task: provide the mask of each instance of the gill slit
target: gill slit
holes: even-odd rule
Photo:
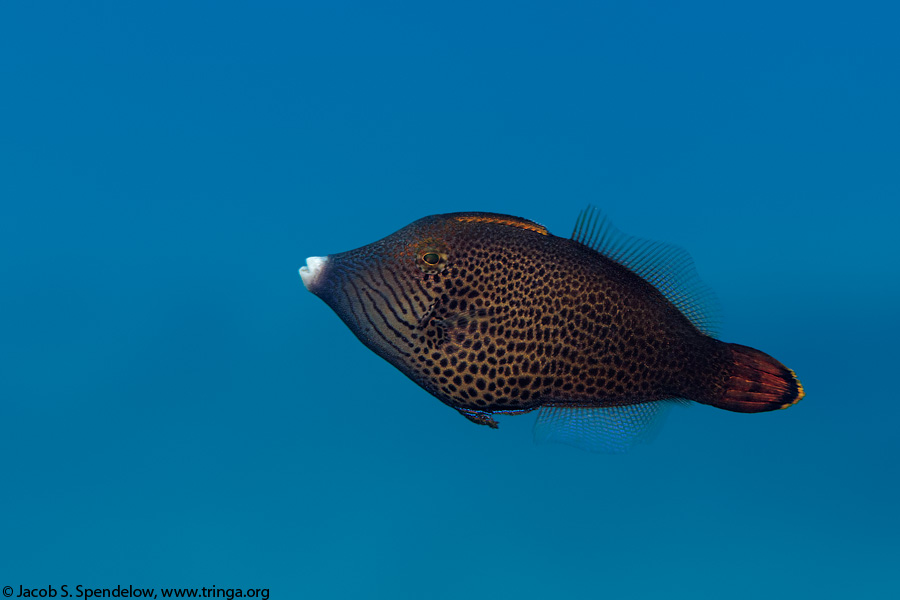
[[[404,326],[410,330],[414,329],[414,325],[408,322],[399,316],[387,296],[382,292],[366,278],[364,274],[360,276],[360,280],[365,284],[367,288],[376,293],[380,296],[384,302],[384,305],[388,307],[400,326]],[[397,299],[396,295],[392,293],[392,294],[399,305],[399,299]],[[386,281],[384,285],[390,286]]]
[[[389,321],[385,314],[378,305],[366,289],[363,289],[363,292],[371,303],[371,305],[384,323],[397,339],[402,340],[406,345],[411,347],[412,345],[409,339],[394,327]],[[399,351],[409,358],[411,354],[398,348]]]
[[[358,299],[362,312],[366,319],[370,324],[374,332],[376,332],[386,343],[400,354],[407,357],[410,357],[410,355],[397,346],[383,334],[373,321],[366,309],[365,303],[356,285],[352,280],[348,280],[349,285],[352,287]],[[355,311],[352,311],[352,302],[351,304],[351,310],[355,315]]]
[[[412,300],[407,294],[406,288],[401,280],[399,279],[394,271],[390,270],[388,272],[393,278],[400,290],[405,300],[407,301],[414,316],[418,316],[416,314],[415,306]],[[426,311],[426,306],[417,295],[415,296],[417,302],[418,302],[421,311]],[[422,318],[417,317],[418,321]]]
[[[383,269],[380,265],[377,268],[379,274],[382,280],[386,286],[390,291],[396,303],[400,308],[401,312],[406,315],[408,311],[407,310],[404,303],[400,301],[393,287],[388,280]]]

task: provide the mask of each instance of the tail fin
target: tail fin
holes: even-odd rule
[[[786,408],[800,401],[804,396],[804,391],[794,372],[772,357],[753,348],[736,344],[728,344],[733,356],[733,363],[725,392],[721,398],[711,404],[719,408],[737,412],[752,413],[769,411]]]

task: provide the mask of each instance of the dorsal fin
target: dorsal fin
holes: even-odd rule
[[[542,235],[549,235],[548,231],[544,226],[529,220],[517,217],[492,213],[459,213],[453,216],[458,222],[466,222],[489,223],[505,225],[533,231]]]
[[[590,205],[579,214],[572,236],[573,240],[596,251],[633,272],[654,286],[688,318],[699,330],[708,335],[714,335],[718,326],[720,310],[714,294],[699,278],[690,255],[681,248],[670,244],[642,239],[625,234],[613,226],[605,215]]]

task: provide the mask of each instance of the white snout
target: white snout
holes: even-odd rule
[[[312,291],[312,288],[316,286],[321,275],[328,260],[328,256],[322,257],[315,256],[306,258],[306,266],[300,268],[299,273],[304,285],[308,291]]]

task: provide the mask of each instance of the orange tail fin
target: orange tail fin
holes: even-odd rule
[[[719,408],[737,412],[751,413],[769,411],[786,408],[800,401],[804,396],[804,391],[794,372],[772,357],[758,350],[737,344],[728,344],[733,356],[733,362],[726,390],[723,396],[711,404]]]

